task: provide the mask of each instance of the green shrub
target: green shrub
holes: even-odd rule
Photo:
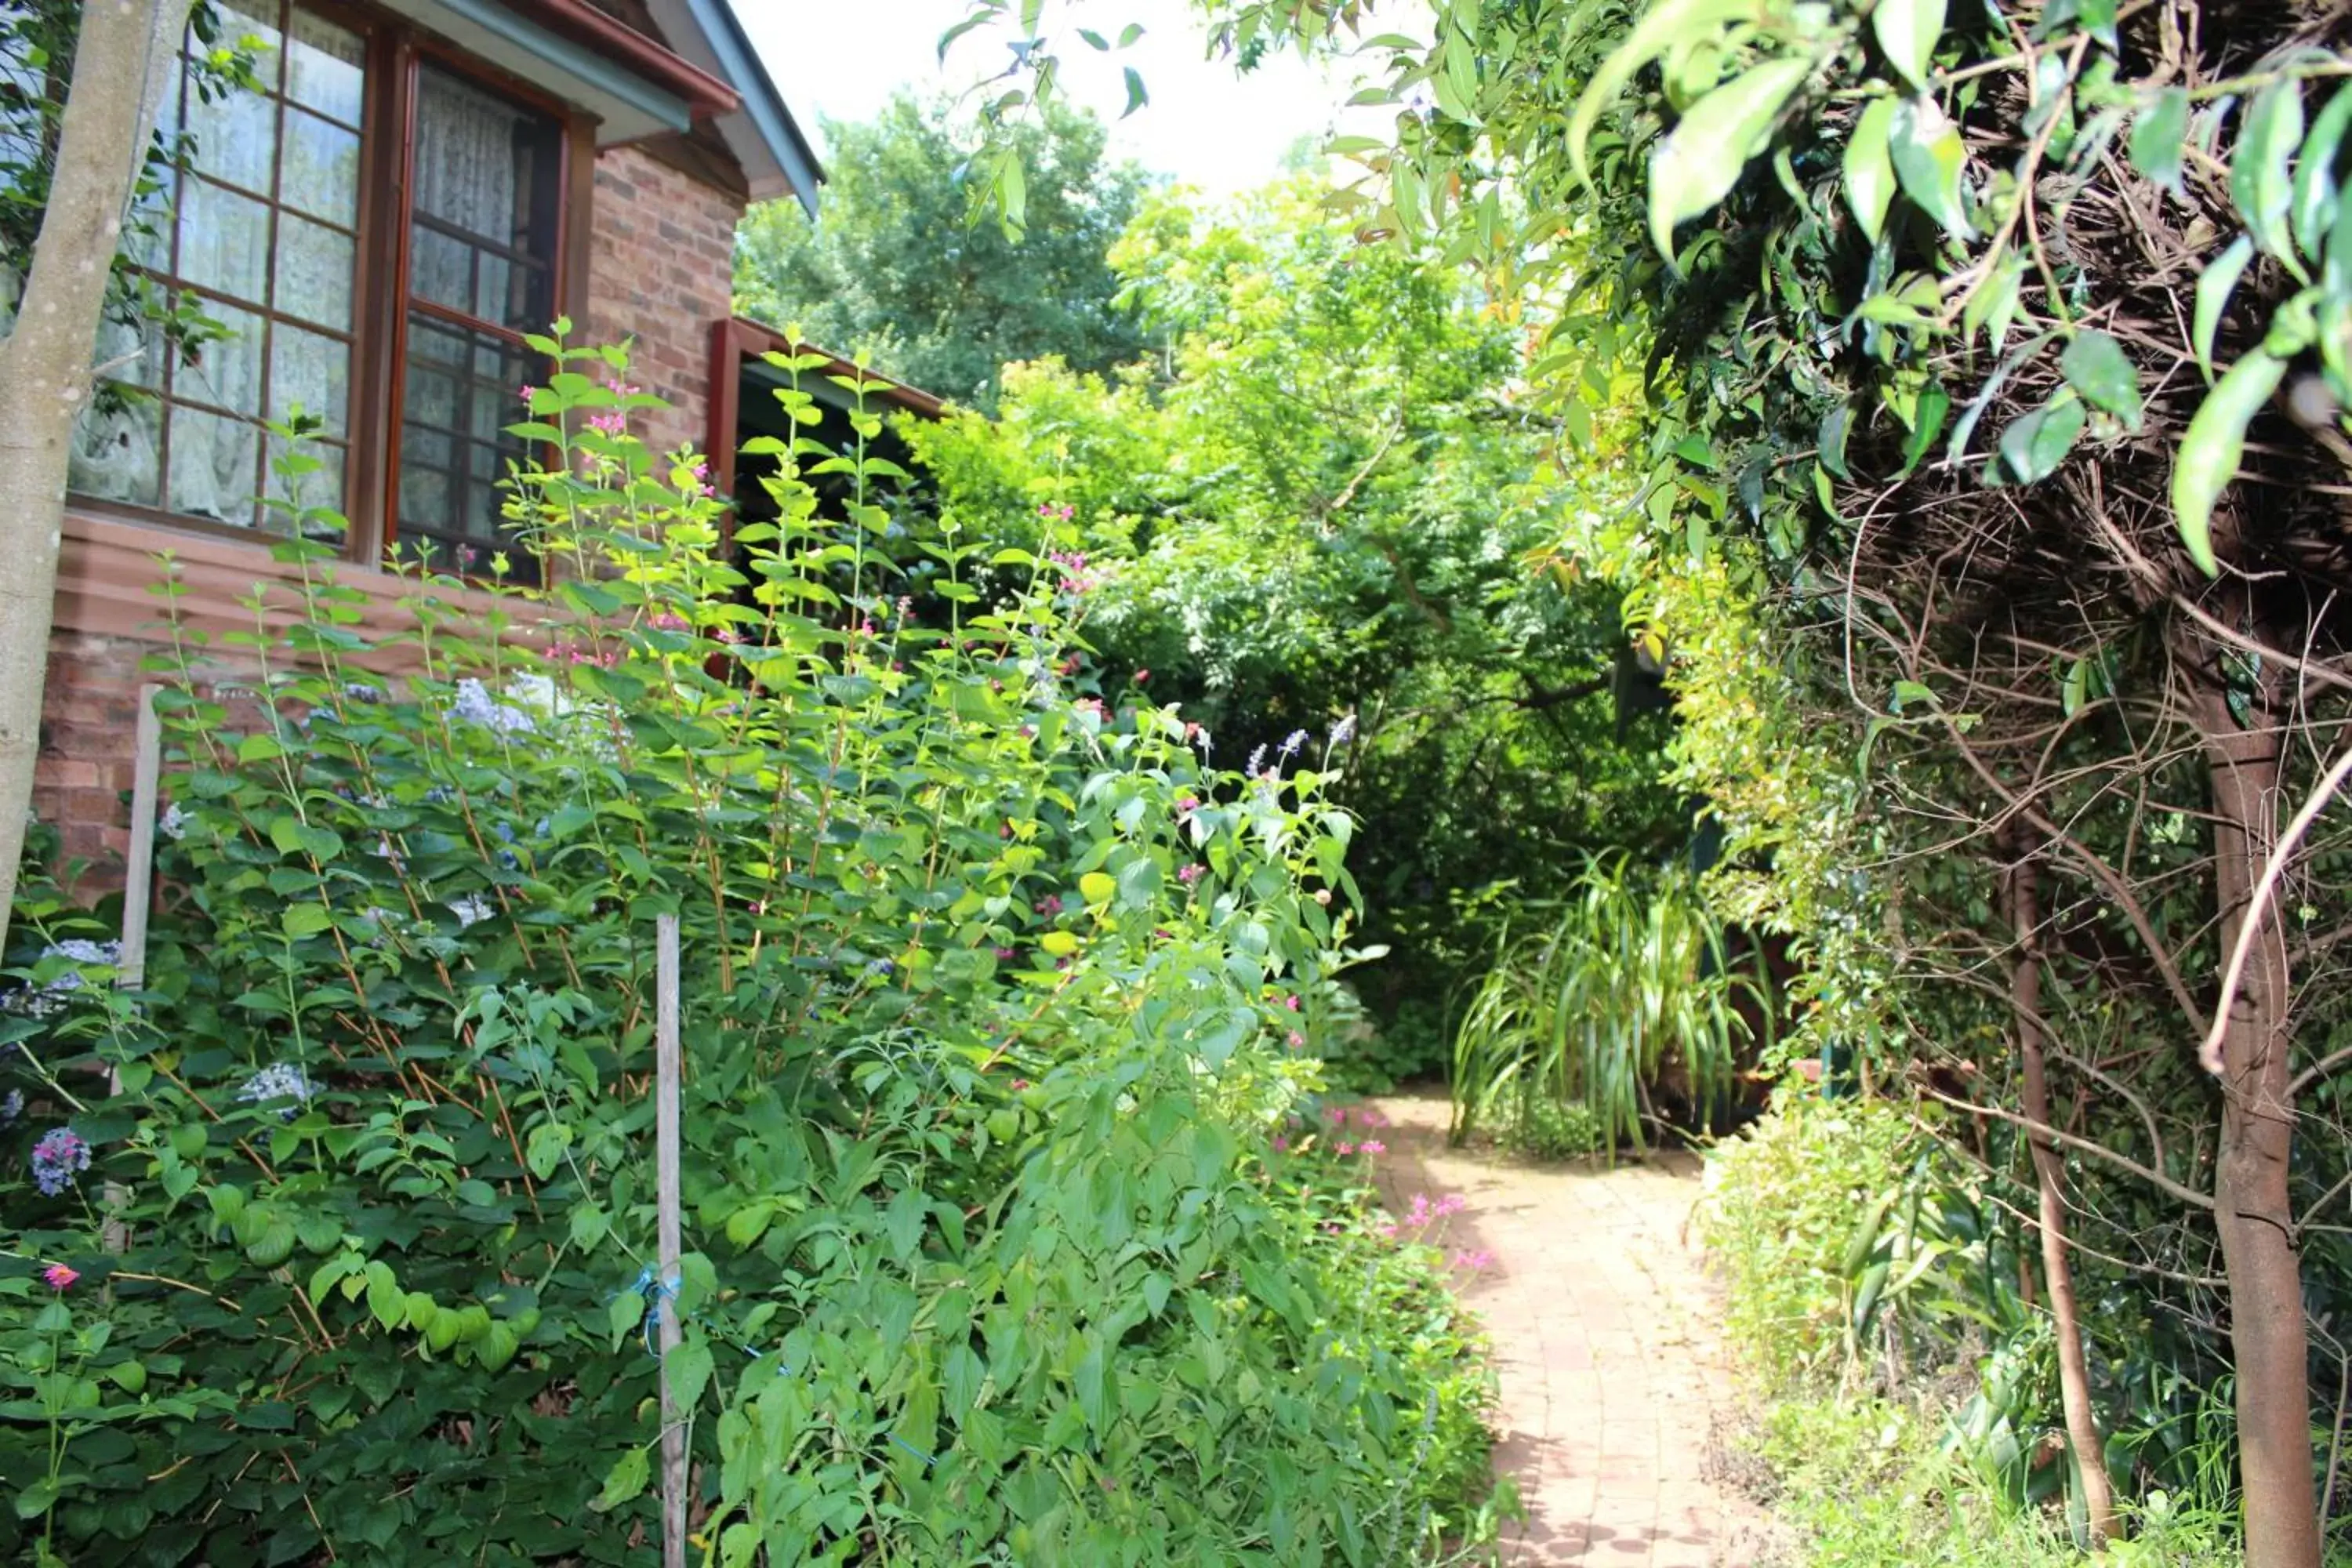
[[[1848,1255],[1864,1223],[1903,1182],[1923,1142],[1897,1109],[1878,1100],[1832,1101],[1799,1085],[1780,1091],[1766,1117],[1710,1152],[1697,1223],[1725,1281],[1727,1338],[1775,1387],[1831,1365],[1848,1348],[1858,1268],[1848,1268]]]
[[[698,463],[648,454],[626,428],[654,401],[626,387],[621,356],[534,342],[561,365],[515,428],[555,455],[515,481],[509,508],[553,586],[483,610],[420,563],[404,626],[382,638],[314,536],[341,520],[304,510],[280,550],[306,584],[292,628],[210,643],[175,620],[160,911],[141,990],[118,990],[106,926],[51,898],[29,900],[0,1028],[7,1118],[0,1306],[0,1466],[16,1495],[0,1542],[10,1561],[416,1563],[643,1561],[659,1419],[647,1309],[667,1298],[684,1326],[668,1373],[697,1463],[699,1560],[715,1563],[1397,1563],[1481,1530],[1486,1377],[1429,1252],[1381,1238],[1347,1194],[1274,1177],[1269,1132],[1314,1084],[1328,973],[1358,910],[1343,858],[1353,827],[1308,772],[1213,774],[1172,712],[1082,697],[1070,651],[1087,606],[1083,569],[1016,554],[1017,597],[982,605],[953,533],[894,559],[890,518],[856,493],[845,520],[821,519],[782,441],[779,522],[722,532]],[[652,1149],[653,930],[662,912],[683,928],[685,1255],[675,1279],[656,1279]],[[250,663],[244,691],[223,690],[224,652]]]
[[[1590,1108],[1580,1102],[1561,1103],[1538,1100],[1517,1103],[1501,1132],[1504,1143],[1514,1151],[1539,1160],[1557,1161],[1588,1157],[1602,1151],[1604,1144],[1600,1127]]]
[[[1778,1513],[1800,1536],[1795,1560],[1813,1568],[1902,1568],[1927,1563],[1958,1568],[2070,1568],[2086,1560],[2062,1519],[2046,1511],[2018,1510],[1993,1500],[1962,1459],[1939,1442],[1933,1419],[1906,1405],[1884,1401],[1797,1398],[1778,1402],[1764,1415],[1753,1451],[1773,1472]],[[2124,1568],[2222,1568],[2242,1560],[2225,1519],[2180,1508],[2159,1492],[2134,1512],[2134,1540],[2111,1546],[2104,1561]]]

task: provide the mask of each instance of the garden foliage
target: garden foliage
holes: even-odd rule
[[[2344,823],[2347,662],[2345,482],[2352,453],[2352,205],[2344,196],[2352,104],[2341,8],[2168,1],[1961,8],[1933,0],[1756,6],[1714,0],[1445,0],[1422,36],[1379,33],[1384,5],[1205,0],[1215,48],[1361,47],[1396,112],[1393,135],[1342,142],[1365,173],[1334,200],[1372,235],[1469,265],[1531,329],[1527,376],[1570,443],[1619,461],[1636,481],[1590,536],[1636,587],[1687,716],[1675,760],[1726,826],[1725,913],[1788,931],[1807,961],[1808,1035],[1928,1103],[1966,1107],[1952,1142],[1988,1167],[2039,1262],[2066,1407],[2051,1429],[2086,1477],[2155,1405],[2170,1428],[2202,1420],[2216,1389],[2232,1398],[2245,1556],[2259,1568],[2314,1568],[2347,1494],[2338,1394],[2352,1360],[2335,1327],[2351,1278],[2329,1214],[2347,1184]],[[2085,1534],[2123,1534],[2128,1513],[2091,1499]],[[2215,984],[2234,950],[2252,958],[2234,986]]]
[[[1376,1027],[1339,1062],[1368,1084],[1444,1068],[1455,989],[1487,961],[1513,899],[1566,895],[1586,854],[1617,847],[1661,857],[1685,829],[1678,801],[1655,786],[1656,720],[1622,727],[1611,700],[1626,639],[1616,591],[1552,550],[1589,496],[1556,468],[1547,428],[1512,392],[1514,334],[1472,289],[1392,250],[1364,247],[1298,178],[1217,206],[1179,194],[1148,201],[1111,255],[1129,303],[1167,346],[1160,357],[1103,378],[1050,363],[1011,369],[1000,414],[908,427],[950,519],[1037,518],[1034,547],[1082,552],[1099,581],[1086,634],[1115,684],[1129,681],[1203,721],[1227,765],[1347,729],[1354,743],[1333,758],[1333,794],[1365,825],[1350,860],[1371,906],[1362,935],[1388,954],[1354,973]]]
[[[0,1269],[0,1464],[14,1497],[0,1544],[12,1560],[97,1563],[642,1562],[656,1523],[657,1385],[648,1308],[667,1298],[684,1326],[667,1376],[689,1421],[697,1560],[709,1563],[1393,1563],[1477,1529],[1486,1381],[1433,1254],[1379,1234],[1346,1187],[1284,1168],[1271,1138],[1312,1096],[1331,957],[1360,916],[1344,858],[1355,827],[1310,766],[1219,773],[1171,710],[1078,696],[1066,661],[1091,605],[1082,579],[1028,551],[989,556],[1022,590],[981,605],[969,537],[950,528],[915,564],[881,551],[890,518],[862,498],[873,414],[820,447],[812,397],[790,391],[778,523],[726,531],[698,460],[644,449],[623,355],[540,341],[557,368],[516,412],[548,465],[515,477],[508,513],[551,569],[545,595],[498,592],[417,565],[401,626],[381,634],[312,533],[338,521],[317,510],[287,518],[299,603],[255,593],[253,631],[209,639],[173,616],[160,909],[140,985],[123,989],[108,925],[61,900],[31,903],[5,1011],[6,1266]],[[685,1258],[674,1280],[654,1268],[653,934],[660,912],[683,928]],[[817,516],[802,457],[859,480],[846,518]],[[953,618],[928,627],[908,615],[917,574]]]

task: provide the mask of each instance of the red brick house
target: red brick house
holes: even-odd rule
[[[813,209],[822,170],[724,0],[218,0],[226,26],[262,37],[265,92],[208,101],[175,91],[164,121],[194,132],[198,156],[143,264],[203,301],[235,333],[185,366],[136,339],[100,345],[115,376],[150,394],[84,422],[73,458],[35,809],[65,831],[67,855],[110,861],[123,848],[139,662],[158,639],[157,552],[173,552],[186,586],[181,613],[203,626],[250,626],[239,602],[276,573],[257,496],[273,483],[268,420],[298,404],[326,421],[318,452],[350,524],[344,580],[395,595],[387,553],[494,549],[501,540],[497,481],[519,450],[500,427],[519,417],[515,391],[540,373],[520,335],[568,314],[582,342],[635,341],[633,378],[674,405],[647,438],[732,451],[744,331],[730,325],[733,232],[747,202],[791,194]]]

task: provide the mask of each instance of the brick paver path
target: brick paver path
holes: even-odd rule
[[[1603,1169],[1577,1164],[1541,1166],[1446,1146],[1447,1107],[1444,1099],[1393,1097],[1376,1102],[1391,1122],[1381,1182],[1400,1211],[1416,1192],[1462,1194],[1469,1206],[1445,1223],[1447,1249],[1491,1252],[1494,1260],[1465,1282],[1463,1297],[1485,1319],[1497,1363],[1500,1389],[1496,1470],[1516,1478],[1529,1519],[1509,1529],[1507,1564],[1606,1568],[1752,1568],[1761,1542],[1751,1510],[1706,1479],[1706,1457],[1717,1414],[1728,1414],[1734,1395],[1714,1330],[1717,1307],[1685,1226],[1698,1192],[1698,1161],[1680,1154]]]

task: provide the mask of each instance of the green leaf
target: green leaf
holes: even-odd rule
[[[2012,479],[2021,483],[2036,483],[2054,471],[2083,433],[2087,417],[2081,401],[2071,389],[2063,389],[2042,405],[2017,418],[2002,432],[1999,444],[2001,459]]]
[[[2266,404],[2283,379],[2286,362],[2258,348],[2240,359],[2222,377],[2192,417],[2176,457],[2171,491],[2176,524],[2193,560],[2209,577],[2218,575],[2218,563],[2210,544],[2210,517],[2221,492],[2234,479],[2242,458],[2247,427],[2254,415]]]
[[[708,1385],[714,1369],[713,1354],[706,1342],[698,1337],[688,1339],[670,1351],[664,1363],[664,1373],[668,1379],[673,1397],[680,1410],[690,1412],[696,1407]]]
[[[2352,84],[2340,88],[2315,119],[2302,143],[2295,168],[2291,205],[2292,229],[2295,245],[2305,256],[2317,260],[2325,247],[2326,233],[2333,226],[2340,200],[2340,183],[2336,169],[2337,156],[2347,128],[2352,128]]]
[[[51,1478],[42,1477],[17,1492],[13,1500],[16,1516],[21,1520],[37,1519],[47,1513],[57,1500],[59,1489],[57,1482]]]
[[[1131,115],[1150,102],[1144,79],[1135,67],[1128,67],[1123,69],[1126,96],[1126,103],[1121,114],[1122,119]]]
[[[642,1447],[633,1447],[624,1453],[609,1470],[600,1494],[588,1504],[593,1511],[604,1513],[632,1500],[643,1492],[649,1479],[649,1466],[646,1451]]]
[[[1961,196],[1961,176],[1968,156],[1958,131],[1932,99],[1906,100],[1895,109],[1889,129],[1890,155],[1902,190],[1952,237],[1966,242],[1975,236],[1966,216]]]
[[[1643,67],[1672,47],[1685,46],[1728,22],[1754,14],[1754,0],[1664,0],[1643,12],[1640,21],[1599,67],[1571,111],[1566,135],[1570,160],[1578,179],[1590,185],[1591,181],[1587,154],[1591,134],[1600,117]]]
[[[2241,217],[2260,250],[2282,260],[2301,275],[2289,246],[2288,225],[2293,195],[2289,163],[2303,138],[2304,120],[2300,80],[2290,79],[2276,82],[2257,94],[2245,118],[2231,163],[2231,191]]]
[[[748,1247],[754,1244],[772,1224],[777,1207],[773,1200],[763,1199],[743,1205],[730,1215],[724,1226],[727,1239],[739,1248]]]
[[[1866,237],[1874,243],[1879,239],[1896,186],[1889,152],[1889,132],[1896,105],[1892,98],[1873,99],[1862,111],[1843,153],[1843,196]]]
[[[1946,15],[1945,0],[1879,0],[1871,12],[1872,29],[1888,60],[1914,88],[1924,90],[1927,84],[1933,54],[1944,28]]]
[[[2165,187],[2181,199],[2187,199],[2182,176],[2189,104],[2188,89],[2176,87],[2161,89],[2136,119],[2127,147],[2132,164],[2150,182]]]
[[[642,1296],[633,1291],[622,1291],[608,1303],[608,1330],[615,1351],[632,1334],[637,1331],[646,1314],[646,1303]]]
[[[1785,57],[1762,62],[1696,102],[1653,153],[1649,208],[1652,238],[1661,254],[1672,260],[1672,231],[1680,223],[1713,209],[1736,184],[1749,159],[1765,149],[1779,114],[1812,70],[1810,58]]]
[[[1903,475],[1907,476],[1914,471],[1942,431],[1951,405],[1950,396],[1940,382],[1933,382],[1922,390],[1903,453]]]
[[[2212,352],[2221,320],[2234,288],[2253,257],[2253,241],[2242,234],[2202,271],[2195,289],[2191,344],[2200,369],[2210,382],[2212,377]]]
[[[319,933],[330,928],[332,923],[331,914],[324,906],[313,903],[299,903],[287,906],[281,910],[280,922],[285,934],[290,938],[299,938]]]
[[[2140,426],[2143,410],[2138,373],[2116,339],[2103,331],[2087,329],[2077,332],[2061,357],[2061,370],[2067,383],[2092,405],[2116,416],[2135,431]]]

